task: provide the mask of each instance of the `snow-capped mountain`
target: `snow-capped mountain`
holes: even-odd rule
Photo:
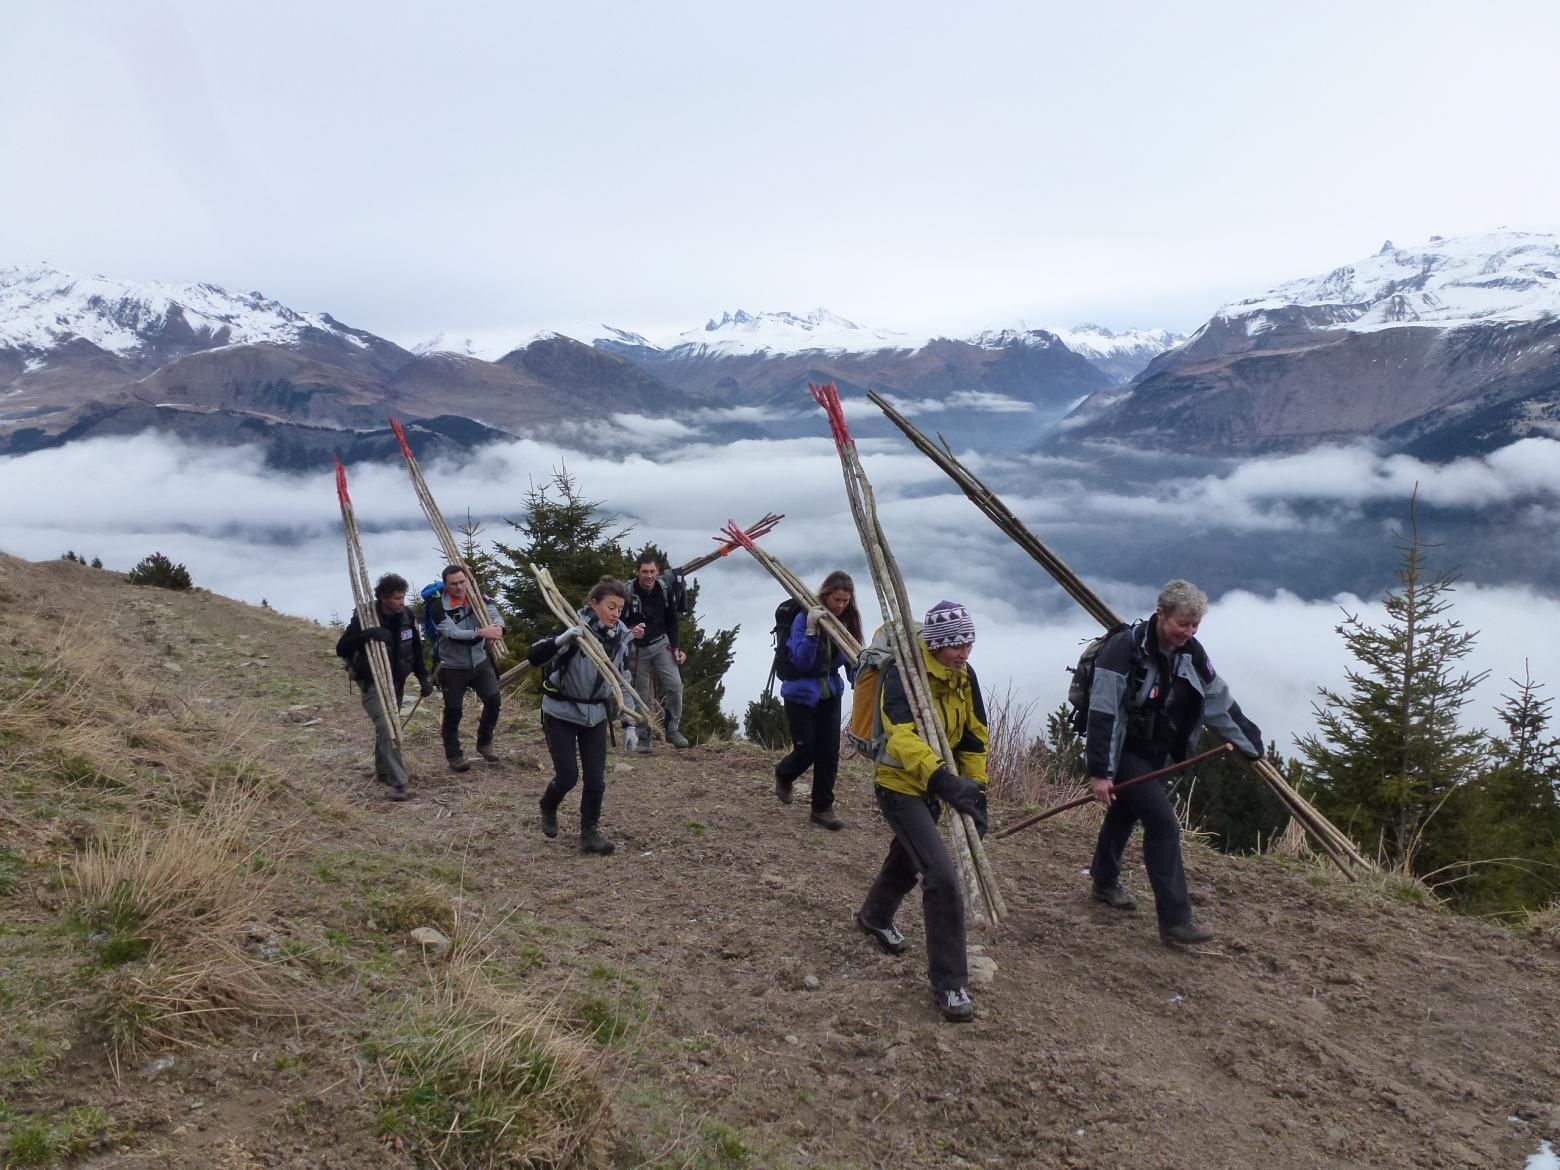
[[[44,264],[34,268],[0,268],[0,347],[40,356],[79,339],[107,353],[128,358],[171,348],[194,350],[230,345],[265,344],[296,346],[311,338],[333,338],[364,350],[380,340],[373,335],[341,325],[326,314],[299,313],[256,292],[234,294],[210,283],[171,284],[117,280],[99,276],[80,276]]]
[[[884,350],[909,350],[922,347],[929,338],[862,326],[821,307],[808,313],[724,311],[719,319],[710,318],[701,329],[689,330],[658,343],[661,350],[685,350],[683,357],[695,353],[731,356],[766,353],[857,353]]]
[[[1375,255],[1323,274],[1285,282],[1266,292],[1220,308],[1213,320],[1241,320],[1252,334],[1284,325],[1294,309],[1304,309],[1309,327],[1358,333],[1414,325],[1453,329],[1474,324],[1529,322],[1560,317],[1560,241],[1549,235],[1501,229],[1491,233],[1450,238],[1433,236],[1421,247],[1399,248],[1388,241]]]
[[[1185,341],[1185,336],[1163,329],[1129,329],[1118,332],[1087,322],[1070,328],[1052,327],[1033,329],[1026,326],[984,331],[969,339],[974,344],[989,347],[1017,344],[1045,347],[1058,344],[1083,358],[1118,385],[1129,381],[1155,358]]]
[[[1503,230],[1475,236],[1433,238],[1414,249],[1385,245],[1378,253],[1324,274],[1292,280],[1223,307],[1185,342],[1155,359],[1125,390],[1086,401],[1065,423],[1056,443],[1100,439],[1203,452],[1240,454],[1370,438],[1384,447],[1438,458],[1492,449],[1528,434],[1560,434],[1560,240],[1551,235]]]

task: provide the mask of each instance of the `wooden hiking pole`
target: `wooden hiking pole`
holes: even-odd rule
[[[848,498],[885,620],[884,628],[909,699],[917,734],[941,757],[949,771],[957,774],[957,761],[931,697],[930,683],[918,641],[911,631],[912,612],[904,582],[879,521],[874,496],[846,422],[836,387],[832,384],[809,384],[810,393],[827,414],[841,464]],[[969,910],[975,919],[999,923],[1006,915],[1006,907],[972,818],[950,809],[949,834],[953,857]]]
[[[862,645],[834,614],[821,605],[816,595],[777,558],[758,546],[751,537],[751,531],[745,533],[731,521],[722,531],[734,545],[746,549],[804,609],[824,608],[825,612],[820,623],[830,638],[840,650],[849,665],[854,666],[862,651]]]
[[[345,530],[348,565],[354,600],[354,608],[361,630],[365,634],[364,649],[381,709],[389,724],[396,749],[401,750],[402,731],[398,708],[392,701],[395,693],[387,648],[383,642],[365,637],[370,629],[379,627],[374,596],[367,571],[348,488],[344,464],[336,457],[335,462],[336,486]]]
[[[938,447],[882,396],[874,391],[867,396],[911,442],[943,470],[983,513],[1048,572],[1064,590],[1107,630],[1122,623],[1122,619],[953,454],[946,441]],[[1258,760],[1248,760],[1248,765],[1272,789],[1313,840],[1351,882],[1357,879],[1351,865],[1370,870],[1377,868],[1356,849],[1355,844],[1291,786],[1265,756]]]
[[[460,565],[467,573],[469,588],[469,602],[480,627],[486,627],[494,623],[485,601],[481,587],[470,566],[465,564],[451,532],[429,489],[408,443],[403,426],[399,420],[391,416],[389,422],[397,439],[420,505],[434,532],[449,565]],[[507,650],[501,641],[488,643],[486,649],[496,666],[507,657]]]
[[[1234,750],[1234,745],[1226,743],[1204,753],[1112,786],[1112,792],[1119,792],[1136,785],[1180,772],[1213,758],[1225,755]],[[1091,794],[1061,803],[994,833],[990,834],[991,840],[1000,840],[1060,813],[1093,802],[1096,798]]]
[[[632,686],[624,682],[599,641],[588,630],[574,642],[598,670],[611,689],[620,713],[639,723],[651,724],[647,706]],[[540,568],[533,563],[528,566],[537,582],[544,601],[553,614],[567,628],[583,624],[576,610],[572,610],[557,588],[548,570]],[[625,691],[633,700],[632,708],[625,697]]]

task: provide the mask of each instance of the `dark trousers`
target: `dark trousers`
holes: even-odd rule
[[[474,669],[454,669],[441,665],[439,676],[444,702],[441,735],[446,756],[452,759],[463,755],[459,735],[466,689],[473,690],[484,705],[478,726],[476,742],[479,747],[491,745],[500,710],[500,692],[497,676],[492,663],[489,659]]]
[[[1181,851],[1179,825],[1163,779],[1138,785],[1118,794],[1105,814],[1091,866],[1091,875],[1096,887],[1107,888],[1119,881],[1123,854],[1136,822],[1143,824],[1143,856],[1155,899],[1158,921],[1162,927],[1183,925],[1191,921],[1191,907]],[[1150,759],[1131,750],[1130,745],[1123,749],[1115,780],[1118,784],[1162,767],[1166,761],[1163,755]]]
[[[555,811],[580,778],[576,763],[576,749],[584,780],[580,809],[580,829],[583,834],[599,824],[605,790],[605,772],[608,744],[608,729],[606,720],[591,726],[574,723],[543,713],[542,725],[553,763],[554,775],[543,794],[542,802],[549,811]]]
[[[810,806],[816,811],[833,806],[839,761],[842,697],[836,694],[813,707],[787,699],[784,706],[793,742],[793,749],[776,767],[777,777],[792,783],[811,766],[814,771]]]
[[[878,786],[874,787],[879,810],[895,834],[887,855],[859,914],[867,924],[884,928],[892,923],[901,901],[921,878],[929,979],[934,993],[966,987],[968,978],[964,913],[955,866],[937,826],[942,804],[935,796],[917,797]]]

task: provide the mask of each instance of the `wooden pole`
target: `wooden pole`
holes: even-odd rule
[[[875,498],[847,424],[835,385],[809,385],[810,392],[827,414],[841,463],[847,495],[885,620],[887,638],[905,686],[917,732],[939,754],[950,771],[957,773],[957,760],[936,711],[920,645],[911,631],[912,611],[902,577],[878,519]],[[1006,907],[973,821],[966,815],[950,809],[949,834],[953,857],[972,918],[998,923],[1006,916]]]
[[[1029,529],[954,455],[945,440],[941,447],[936,445],[875,390],[867,396],[901,430],[912,443],[948,474],[972,502],[1052,576],[1063,589],[1106,629],[1121,623],[1122,619]],[[1349,880],[1357,880],[1350,864],[1369,870],[1376,868],[1338,828],[1301,796],[1265,758],[1247,763],[1274,792]]]
[[[427,485],[409,445],[402,423],[392,416],[389,421],[398,442],[418,500],[440,544],[449,565],[461,565],[468,577],[470,604],[480,627],[486,627],[493,624],[481,587],[470,566],[465,564],[451,532]],[[487,650],[496,665],[508,656],[504,644],[500,642],[487,644]]]
[[[1114,785],[1111,789],[1113,793],[1122,791],[1133,786],[1180,772],[1212,758],[1224,755],[1234,750],[1234,745],[1227,743],[1185,760]],[[1091,803],[1096,798],[1091,794],[1061,803],[990,835],[992,840],[1001,840],[1033,825],[1065,811]]]
[[[825,612],[819,623],[844,656],[850,666],[854,666],[863,649],[862,645],[835,615],[822,606],[819,599],[794,573],[775,557],[757,545],[750,533],[744,532],[732,521],[722,530],[735,546],[745,548],[804,609],[824,608]]]
[[[348,489],[345,468],[338,457],[335,461],[336,486],[345,530],[348,565],[354,600],[354,609],[361,631],[365,634],[378,623],[373,591],[368,574]],[[364,648],[381,709],[389,724],[396,749],[401,750],[402,730],[387,648],[383,643],[365,637]]]
[[[679,575],[689,575],[744,546],[732,535],[714,537],[720,544],[716,550],[690,561],[674,570]],[[754,540],[766,535],[784,518],[784,514],[768,513],[742,533],[747,539]]]

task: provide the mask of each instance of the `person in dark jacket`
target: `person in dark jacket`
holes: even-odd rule
[[[835,781],[838,773],[843,690],[842,669],[853,677],[854,671],[846,667],[844,656],[819,628],[825,612],[832,613],[860,643],[862,639],[862,627],[852,578],[842,570],[829,573],[816,593],[821,605],[795,617],[788,635],[787,654],[800,677],[784,682],[780,691],[794,746],[775,768],[775,794],[782,803],[791,804],[794,781],[811,766],[813,770],[810,821],[828,830],[838,830],[844,825],[835,811]]]
[[[599,831],[604,795],[611,689],[599,669],[577,644],[584,638],[595,638],[625,682],[630,681],[624,666],[630,643],[643,629],[625,627],[619,619],[627,600],[627,588],[613,577],[603,577],[591,591],[585,606],[578,611],[579,623],[533,644],[527,656],[532,665],[543,666],[542,728],[553,761],[554,775],[540,799],[541,827],[546,838],[558,836],[557,811],[565,796],[574,788],[583,769],[584,785],[580,808],[580,850],[586,854],[611,854],[616,846]]]
[[[639,557],[634,582],[628,586],[628,599],[622,620],[641,631],[634,639],[633,684],[638,694],[648,703],[654,698],[652,687],[658,688],[665,717],[665,734],[667,742],[679,750],[691,746],[680,730],[683,707],[683,682],[679,671],[687,656],[679,644],[679,616],[672,589],[655,556],[647,553]],[[637,733],[637,751],[652,751],[648,729],[640,728]]]
[[[982,838],[987,828],[986,763],[989,734],[981,689],[968,663],[975,637],[972,619],[964,606],[945,600],[928,611],[919,635],[933,704],[952,747],[958,774],[950,770],[940,755],[916,730],[909,696],[897,662],[882,671],[878,700],[885,743],[877,758],[874,793],[880,811],[894,833],[886,858],[854,921],[887,953],[901,954],[908,946],[893,922],[900,903],[920,879],[927,946],[928,976],[939,1013],[950,1022],[971,1021],[975,1010],[969,994],[964,911],[953,859],[936,826],[945,805],[972,818]]]
[[[346,662],[349,676],[359,685],[361,702],[375,726],[375,779],[389,787],[391,800],[404,800],[407,796],[407,775],[392,730],[389,711],[379,695],[368,663],[367,642],[373,640],[386,645],[395,695],[395,710],[399,710],[407,675],[416,675],[423,699],[433,693],[424,662],[422,643],[415,619],[406,606],[407,581],[395,573],[385,573],[375,585],[375,607],[377,623],[365,631],[356,613],[338,640],[335,653]]]
[[[1120,883],[1121,860],[1135,823],[1143,822],[1143,851],[1163,942],[1185,944],[1212,941],[1213,930],[1193,917],[1180,846],[1180,828],[1163,780],[1149,781],[1116,794],[1112,784],[1127,781],[1188,757],[1200,728],[1207,725],[1253,761],[1263,755],[1261,732],[1242,712],[1195,636],[1208,605],[1206,594],[1188,581],[1176,579],[1163,586],[1154,614],[1109,638],[1097,655],[1088,711],[1085,756],[1095,798],[1107,807],[1090,870],[1095,900],[1125,911],[1135,909],[1137,900]]]

